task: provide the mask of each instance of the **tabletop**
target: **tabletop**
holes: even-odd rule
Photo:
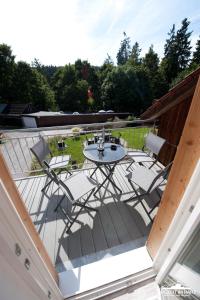
[[[93,144],[86,146],[84,150],[83,151],[84,156],[89,160],[96,163],[103,164],[110,164],[115,163],[121,160],[127,155],[127,151],[126,150],[123,146],[110,143],[105,143],[104,146],[104,150],[103,152],[99,152],[97,148],[98,144]],[[116,150],[112,150],[110,146],[114,145],[116,146]]]

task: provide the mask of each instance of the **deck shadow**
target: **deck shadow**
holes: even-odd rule
[[[116,203],[112,202],[101,206],[98,210],[98,212],[94,217],[92,227],[87,224],[82,224],[81,227],[77,230],[68,234],[64,230],[58,242],[59,243],[56,255],[55,263],[60,271],[66,269],[66,257],[70,262],[72,268],[78,267],[81,265],[90,263],[105,258],[105,257],[117,255],[126,251],[132,250],[136,248],[144,246],[146,239],[151,227],[151,223],[147,225],[138,210],[127,204],[120,202]],[[123,227],[119,221],[119,217],[116,211],[116,207],[118,211],[123,211],[123,217],[127,219],[120,222],[124,222]],[[74,241],[81,239],[81,250],[76,248],[71,248],[72,240],[74,244],[79,245],[79,243],[74,243]],[[100,245],[97,240],[102,240],[102,233],[106,241]],[[117,228],[117,224],[122,227],[121,231]],[[93,245],[89,244],[92,240]],[[115,225],[111,227],[111,223]],[[84,236],[84,240],[80,238]],[[66,255],[62,255],[64,251]],[[105,214],[106,211],[110,213]],[[129,224],[131,226],[127,228]]]

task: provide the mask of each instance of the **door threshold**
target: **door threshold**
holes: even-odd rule
[[[59,286],[62,294],[65,299],[69,298],[72,299],[95,299],[128,287],[151,278],[155,278],[155,273],[152,267],[152,260],[148,253],[146,246],[145,246],[121,254],[86,265],[59,273]]]

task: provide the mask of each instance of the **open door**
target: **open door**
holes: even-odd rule
[[[0,152],[0,230],[0,261],[2,266],[0,274],[0,285],[1,295],[4,291],[4,295],[3,299],[9,299],[13,298],[18,299],[54,299],[59,300],[63,299],[60,291],[58,287],[58,276],[56,271],[36,230],[14,183],[4,160]],[[8,295],[13,295],[12,297],[8,297]]]

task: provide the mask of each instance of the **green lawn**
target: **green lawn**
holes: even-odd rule
[[[84,141],[86,141],[86,135],[88,137],[87,138],[91,138],[93,134],[89,134],[85,135],[80,135],[80,136],[76,138],[70,137],[66,138],[62,138],[67,146],[65,150],[63,151],[58,150],[57,146],[57,142],[61,139],[57,137],[49,139],[49,143],[51,151],[54,156],[67,154],[71,155],[71,159],[76,162],[76,163],[81,165],[84,161],[83,150],[84,145]],[[139,149],[141,149],[144,144],[144,136],[148,133],[149,129],[147,128],[126,128],[121,130],[117,129],[113,131],[112,130],[112,135],[116,137],[120,137],[126,142],[126,146],[130,148]]]
[[[127,143],[126,146],[127,147],[135,149],[140,149],[143,147],[144,143],[144,139],[145,135],[149,132],[149,128],[125,128],[125,129],[113,131],[112,135],[118,137],[120,136],[121,138],[122,139]]]
[[[51,151],[54,157],[55,156],[62,155],[66,154],[71,155],[71,162],[76,160],[76,164],[80,164],[80,167],[84,161],[83,151],[84,145],[85,140],[86,142],[86,137],[89,138],[93,137],[92,136],[92,134],[88,134],[86,135],[80,135],[79,137],[73,138],[74,137],[63,138],[64,141],[66,146],[66,149],[60,151],[57,147],[57,142],[62,138],[57,138],[57,137],[49,139],[49,143]]]
[[[73,137],[57,137],[49,138],[48,142],[53,156],[64,155],[71,155],[71,163],[68,168],[70,168],[74,160],[74,164],[78,164],[80,168],[81,167],[84,161],[83,151],[84,145],[85,140],[86,142],[86,137],[89,138],[87,139],[92,138],[93,134],[88,134],[84,135],[80,135],[80,136],[75,138]],[[127,128],[129,127],[122,129],[117,129],[112,131],[112,136],[119,137],[122,139],[125,144],[126,147],[136,149],[140,149],[143,147],[144,143],[144,139],[145,135],[149,132],[149,128]],[[63,139],[67,148],[63,150],[59,150],[57,146],[57,142],[62,139]],[[37,170],[41,169],[41,168],[35,159],[32,164],[32,170]],[[41,174],[41,172],[36,172],[32,174],[34,175]]]

